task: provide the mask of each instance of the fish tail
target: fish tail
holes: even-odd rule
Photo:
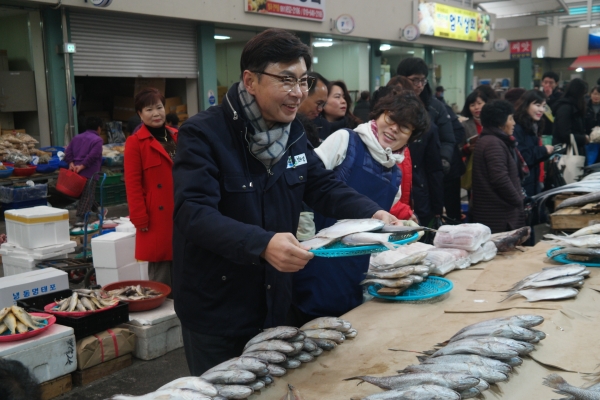
[[[511,297],[515,295],[518,292],[516,291],[511,291],[506,297],[498,302],[499,303],[501,303],[507,300]]]
[[[430,358],[429,356],[418,356],[416,357],[421,363],[424,362]]]
[[[568,385],[568,384],[560,375],[556,374],[552,374],[543,379],[543,385],[556,389],[561,390],[562,385]]]
[[[367,381],[364,379],[367,377],[363,376],[354,376],[356,377],[352,377],[343,379],[344,381],[359,380],[361,381],[358,384],[357,382],[357,386]]]

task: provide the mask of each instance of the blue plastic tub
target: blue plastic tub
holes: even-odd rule
[[[37,165],[36,172],[41,173],[50,173],[56,171],[59,167],[58,163],[53,163],[51,162],[47,164],[39,164]]]
[[[0,178],[6,178],[12,175],[14,168],[9,166],[4,166],[7,168],[4,170],[0,170]]]

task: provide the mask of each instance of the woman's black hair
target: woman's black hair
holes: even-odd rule
[[[488,101],[499,98],[497,94],[493,88],[490,85],[486,84],[482,84],[475,88],[475,91],[480,91],[478,92],[483,93],[487,96],[488,100]]]
[[[508,117],[514,113],[514,108],[508,101],[496,99],[485,104],[482,109],[480,117],[482,126],[485,128],[501,128],[506,124]]]
[[[486,103],[490,100],[487,95],[483,92],[476,90],[475,90],[467,96],[463,109],[461,112],[461,115],[468,118],[473,118],[473,116],[470,110],[470,105],[476,102],[477,98],[479,98]]]
[[[590,95],[595,91],[599,93],[600,93],[600,85],[599,85],[592,87],[592,88],[589,93],[590,93]],[[600,81],[600,78],[599,79]]]
[[[427,111],[422,102],[412,90],[395,91],[383,97],[378,101],[370,115],[370,118],[375,120],[385,112],[389,112],[388,117],[400,126],[410,126],[414,129],[407,143],[411,143],[415,141],[429,129],[429,116]]]
[[[272,28],[262,32],[251,39],[247,42],[243,49],[240,61],[241,75],[246,70],[258,73],[262,72],[267,68],[269,64],[280,62],[287,63],[295,61],[302,57],[305,62],[307,70],[310,70],[312,59],[310,48],[306,44],[302,43],[297,36],[285,30]]]
[[[540,104],[546,102],[546,95],[538,90],[529,90],[524,93],[516,103],[514,118],[516,123],[527,130],[531,130],[535,121],[531,117],[527,111],[532,103],[538,103]],[[542,118],[537,123],[537,131],[540,135],[543,131],[544,125],[544,118]]]
[[[588,87],[586,82],[580,78],[576,78],[571,80],[567,86],[563,95],[564,98],[570,99],[574,102],[576,107],[581,114],[585,116],[585,96],[587,92]]]
[[[98,128],[102,128],[104,125],[103,121],[101,118],[94,116],[90,116],[85,119],[85,126],[86,130],[91,130],[96,131]]]

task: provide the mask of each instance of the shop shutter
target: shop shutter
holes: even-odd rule
[[[132,14],[86,13],[70,12],[71,41],[76,44],[76,52],[73,56],[74,75],[79,76],[189,78],[196,79],[198,75],[197,58],[196,29],[194,24],[186,21],[148,18]]]

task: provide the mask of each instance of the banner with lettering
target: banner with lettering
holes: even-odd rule
[[[489,15],[473,11],[450,6],[443,4],[420,0],[419,9],[419,19],[418,23],[420,34],[451,39],[484,43],[490,40],[491,27]]]
[[[510,49],[510,59],[531,58],[532,56],[532,40],[525,40],[523,41],[512,41],[509,43]]]
[[[324,7],[325,0],[279,0],[275,1],[267,0],[244,0],[245,12],[266,14],[283,17],[299,18],[317,21],[324,21]]]

